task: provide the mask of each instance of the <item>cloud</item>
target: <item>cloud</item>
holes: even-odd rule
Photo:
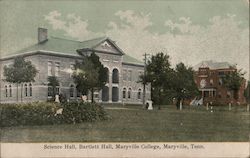
[[[81,40],[84,40],[95,37],[99,35],[107,35],[117,42],[117,43],[124,51],[124,52],[141,60],[144,53],[149,53],[154,54],[161,51],[169,54],[171,58],[171,62],[173,66],[179,62],[183,62],[188,65],[193,66],[204,60],[227,61],[238,65],[239,68],[243,68],[245,71],[249,71],[249,28],[245,28],[241,26],[241,22],[236,20],[235,15],[217,16],[208,19],[209,24],[205,26],[193,24],[191,19],[188,17],[180,17],[177,22],[174,22],[170,19],[165,19],[164,27],[166,28],[166,32],[162,34],[152,31],[153,23],[151,19],[151,14],[138,13],[131,10],[124,11],[118,11],[114,14],[121,20],[115,22],[110,20],[107,29],[102,32],[92,32],[88,27],[88,20],[81,20],[80,17],[73,14],[69,14],[66,16],[66,20],[62,20],[59,12],[55,11],[48,14],[45,18],[51,24],[53,29],[65,31],[65,35]]]
[[[51,24],[53,29],[56,30],[61,30],[65,32],[65,34],[63,35],[67,36],[78,39],[78,40],[82,40],[95,37],[101,35],[100,33],[95,33],[89,30],[88,27],[88,21],[86,20],[81,20],[81,17],[74,14],[69,14],[66,16],[66,20],[63,20],[60,12],[56,11],[52,11],[47,15],[44,16],[46,21],[48,21],[49,24]]]

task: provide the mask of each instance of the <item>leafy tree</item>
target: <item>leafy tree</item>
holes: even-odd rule
[[[52,97],[55,98],[56,92],[56,87],[59,86],[59,82],[56,76],[49,76],[47,80],[48,80],[48,87],[49,85],[52,89]]]
[[[194,77],[194,72],[191,67],[186,67],[183,63],[179,63],[178,65],[177,63],[175,70],[172,74],[171,76],[172,78],[170,83],[172,86],[172,93],[173,97],[177,99],[176,105],[179,110],[179,108],[181,100],[187,99],[199,94],[198,91],[198,89],[194,81],[193,75]]]
[[[244,95],[247,100],[248,103],[250,103],[250,81],[248,81],[247,87],[244,92]]]
[[[35,67],[36,66],[32,65],[31,61],[25,61],[23,57],[18,57],[14,59],[14,63],[12,65],[8,66],[4,66],[4,73],[3,73],[5,77],[4,81],[16,84],[17,88],[17,102],[18,100],[18,87],[20,83],[21,85],[26,82],[32,82],[36,81],[34,79],[38,71]],[[22,99],[22,85],[21,87],[21,101]]]
[[[244,77],[243,77],[245,73],[241,72],[242,71],[241,69],[237,71],[236,68],[235,70],[225,75],[222,79],[223,82],[226,88],[232,91],[233,91],[233,95],[234,99],[238,100],[238,92],[241,86],[243,81],[244,81]]]
[[[84,56],[83,59],[82,63],[76,62],[76,71],[73,75],[74,81],[75,81],[77,90],[83,94],[85,94],[85,96],[88,92],[89,90],[91,92],[92,102],[94,102],[94,91],[99,90],[106,84],[107,80],[107,69],[105,68],[104,67],[99,60],[99,57],[95,54],[93,53],[89,56]]]
[[[143,77],[142,75],[141,79],[143,79],[140,81],[147,83],[151,83],[151,90],[152,100],[158,105],[158,109],[161,109],[161,106],[163,97],[162,95],[165,87],[166,88],[167,87],[169,78],[169,74],[172,70],[170,67],[169,57],[168,55],[161,52],[151,57],[151,60],[148,61],[147,66],[146,65],[147,76]]]

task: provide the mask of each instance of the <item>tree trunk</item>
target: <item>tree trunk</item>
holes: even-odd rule
[[[158,110],[162,109],[161,108],[161,89],[159,87],[158,94]]]
[[[177,100],[176,105],[177,109],[180,109],[180,104],[181,98],[178,97]]]
[[[18,82],[17,84],[17,88],[16,92],[17,98],[17,103],[18,101]]]
[[[145,107],[145,91],[146,93],[145,87],[146,87],[144,82],[143,87],[143,107]]]
[[[91,98],[93,104],[94,102],[94,89],[92,87],[91,92]]]
[[[233,92],[233,96],[236,101],[238,100],[238,90],[234,90]]]
[[[23,89],[23,84],[21,84],[21,103],[22,102],[23,102],[22,98],[23,99],[22,95]]]

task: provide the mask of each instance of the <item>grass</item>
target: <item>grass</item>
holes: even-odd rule
[[[140,106],[132,105],[123,106],[119,105],[104,105],[108,108],[106,110],[112,119],[105,121],[101,121],[92,123],[88,122],[80,124],[64,125],[34,126],[7,127],[1,129],[1,141],[4,142],[132,142],[147,142],[151,141],[158,142],[184,142],[189,141],[204,142],[230,142],[249,141],[250,131],[250,113],[246,111],[246,106],[233,106],[231,111],[228,111],[228,107],[213,107],[213,113],[211,110],[207,111],[205,107],[187,107],[181,111],[176,110],[175,106],[163,106],[162,110],[154,110],[150,111],[144,110]]]

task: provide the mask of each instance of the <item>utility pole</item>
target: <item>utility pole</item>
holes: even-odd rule
[[[145,106],[145,102],[146,88],[146,80],[145,82],[146,78],[145,80],[146,76],[146,69],[147,59],[147,55],[151,55],[150,54],[146,54],[146,53],[142,56],[144,56],[144,71],[143,84],[143,107],[147,107]]]

